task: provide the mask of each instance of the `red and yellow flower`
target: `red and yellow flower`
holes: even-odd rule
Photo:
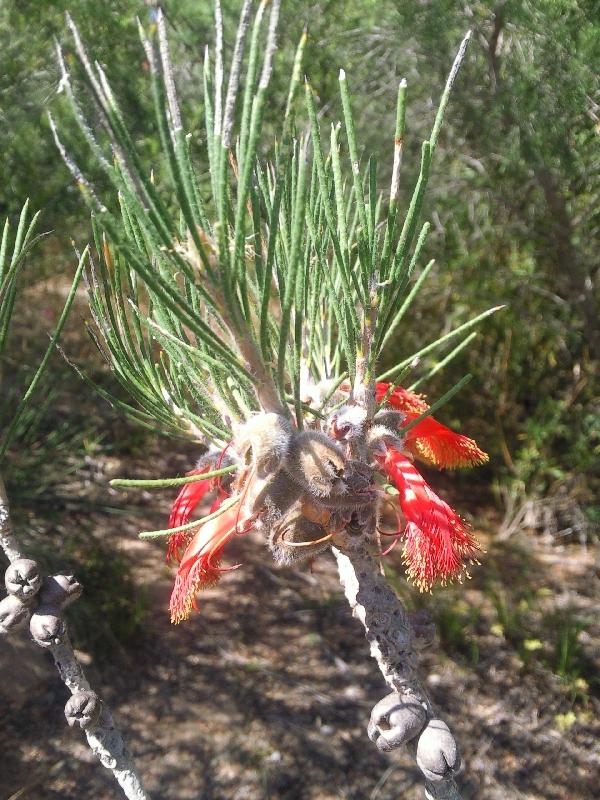
[[[456,433],[430,416],[420,421],[407,433],[404,441],[406,450],[413,456],[440,468],[470,467],[485,463],[488,459],[488,455],[480,449],[474,440],[461,434]],[[400,387],[395,387],[386,401],[393,408],[404,413],[406,426],[430,408],[422,396]],[[390,388],[390,384],[381,382],[376,386],[376,399],[380,403]]]
[[[475,561],[480,545],[470,532],[467,525],[453,509],[433,491],[413,464],[411,458],[418,458],[429,464],[442,468],[470,467],[487,462],[488,457],[471,438],[456,433],[430,416],[421,420],[406,433],[403,441],[404,453],[391,447],[378,460],[384,473],[398,491],[398,502],[406,523],[402,536],[404,543],[403,557],[408,577],[421,591],[428,590],[438,581],[443,585],[466,574],[466,562]],[[430,408],[423,397],[400,387],[395,387],[386,400],[390,406],[404,414],[405,427]],[[380,403],[388,392],[391,384],[377,383],[376,398]]]
[[[170,601],[171,622],[177,623],[187,619],[196,606],[196,596],[200,590],[215,585],[224,569],[221,565],[223,549],[239,530],[239,508],[235,504],[216,517],[204,523],[192,537],[181,559]]]
[[[470,467],[483,463],[489,459],[472,438],[454,432],[431,416],[424,417],[403,434],[404,429],[430,409],[424,397],[401,387],[390,388],[390,383],[377,383],[376,398],[400,413],[394,423],[394,431],[380,438],[370,451],[375,465],[397,491],[397,496],[386,495],[401,522],[394,541],[403,540],[403,555],[407,576],[421,591],[430,590],[435,583],[445,584],[466,575],[467,563],[475,561],[480,546],[466,523],[428,484],[412,462],[415,458],[440,468]],[[174,529],[168,540],[167,559],[179,563],[170,603],[171,619],[176,623],[187,619],[196,605],[196,596],[199,591],[216,583],[222,572],[236,567],[222,567],[223,549],[237,533],[247,532],[255,523],[257,514],[251,515],[246,509],[247,492],[255,470],[248,468],[242,471],[234,485],[239,494],[237,503],[222,486],[218,478],[201,478],[202,474],[220,468],[222,457],[214,463],[191,471],[200,479],[184,486],[173,503],[168,526]],[[207,520],[199,520],[197,528],[189,524],[192,514],[212,489],[215,495]],[[314,496],[312,502],[318,513],[318,523],[327,527],[329,518],[339,518],[328,509],[326,521],[322,511],[322,498]],[[328,535],[338,535],[339,528]],[[343,386],[342,391],[349,391],[349,386]]]

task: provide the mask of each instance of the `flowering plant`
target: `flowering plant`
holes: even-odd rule
[[[456,512],[432,491],[411,461],[414,457],[441,468],[477,465],[488,459],[471,438],[457,434],[431,417],[421,417],[429,408],[422,396],[383,382],[376,383],[376,400],[382,404],[368,433],[368,467],[361,469],[346,457],[345,451],[360,434],[361,410],[348,402],[349,386],[342,385],[328,400],[336,408],[328,418],[314,422],[303,435],[292,431],[275,415],[256,416],[241,430],[241,441],[251,447],[255,467],[263,459],[272,459],[266,478],[230,455],[210,450],[190,474],[199,478],[181,488],[170,513],[167,559],[177,561],[179,568],[170,604],[173,622],[188,618],[199,590],[216,582],[224,568],[220,566],[223,548],[235,534],[245,533],[253,527],[265,532],[277,562],[288,563],[302,556],[313,557],[346,528],[375,506],[379,522],[391,508],[399,526],[394,532],[384,532],[378,527],[378,534],[393,537],[393,544],[382,553],[388,553],[400,538],[404,539],[404,558],[408,576],[423,592],[438,580],[443,584],[466,573],[466,561],[475,560],[478,544]],[[208,516],[190,524],[194,510],[210,491],[214,497]],[[237,467],[240,476],[234,479],[221,468],[225,458]],[[375,487],[387,478],[398,493],[392,495]],[[417,423],[404,433],[411,421]]]
[[[474,441],[445,427],[431,415],[468,382],[468,375],[429,408],[423,397],[400,385],[415,364],[426,364],[425,381],[472,339],[471,329],[496,309],[486,311],[378,375],[376,368],[433,265],[431,261],[413,282],[430,226],[419,224],[424,194],[444,112],[469,38],[464,39],[442,95],[429,140],[423,142],[419,175],[404,220],[399,214],[400,176],[407,85],[399,83],[390,190],[385,201],[378,188],[377,161],[360,159],[347,74],[338,76],[344,123],[331,126],[329,150],[324,147],[314,91],[307,80],[303,86],[306,117],[299,112],[306,33],[297,49],[279,134],[266,159],[258,148],[275,52],[280,0],[244,3],[226,78],[221,7],[215,0],[215,60],[205,55],[203,153],[209,168],[206,181],[199,175],[196,156],[179,110],[163,14],[156,10],[140,33],[150,76],[165,170],[147,172],[103,68],[91,62],[72,20],[68,20],[86,91],[80,91],[60,49],[61,92],[65,93],[83,138],[116,191],[117,206],[98,191],[67,151],[51,118],[57,145],[91,208],[95,248],[88,261],[87,277],[97,345],[132,398],[132,404],[108,397],[142,424],[202,443],[206,452],[187,478],[145,482],[114,481],[115,485],[183,485],[164,530],[141,533],[146,538],[166,537],[168,557],[179,564],[170,609],[174,623],[189,617],[199,590],[220,578],[224,546],[237,534],[262,531],[277,563],[290,564],[332,548],[348,600],[365,626],[371,649],[398,704],[374,709],[369,734],[381,749],[412,741],[430,793],[456,791],[452,776],[460,761],[449,729],[437,717],[417,678],[413,649],[420,636],[378,570],[382,535],[403,540],[407,574],[421,590],[462,576],[479,548],[467,525],[426,483],[413,464],[413,457],[441,467],[471,466],[487,459]],[[457,337],[460,343],[436,365],[426,359]],[[193,520],[192,513],[210,492],[211,505],[207,515]],[[392,531],[383,528],[390,514],[396,525]],[[90,113],[102,120],[100,127],[90,123]]]

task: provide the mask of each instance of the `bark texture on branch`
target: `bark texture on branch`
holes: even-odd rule
[[[10,521],[8,501],[4,484],[0,474],[0,546],[11,563],[16,560],[25,557],[19,548],[18,543],[13,535]]]
[[[0,603],[0,633],[9,634],[29,623],[32,638],[38,645],[50,651],[61,679],[72,694],[64,710],[69,726],[78,725],[84,730],[89,745],[104,767],[111,770],[128,800],[149,800],[120,731],[116,726],[109,710],[92,690],[72,647],[63,616],[64,608],[80,596],[82,587],[71,575],[54,575],[42,580],[36,563],[24,556],[11,530],[8,501],[4,486],[0,476],[0,545],[10,563],[5,576],[7,595]]]
[[[417,651],[424,643],[408,614],[380,571],[379,564],[368,552],[367,537],[362,533],[355,536],[347,532],[339,540],[340,547],[332,548],[337,561],[340,579],[353,614],[364,626],[371,653],[392,693],[374,707],[369,726],[369,736],[384,753],[403,744],[409,747],[426,779],[426,797],[430,800],[461,800],[453,777],[460,766],[460,757],[455,739],[445,723],[437,717],[429,697],[424,689],[417,672]]]

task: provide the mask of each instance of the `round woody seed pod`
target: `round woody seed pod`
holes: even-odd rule
[[[406,702],[398,692],[392,692],[381,700],[372,710],[367,732],[369,737],[382,752],[388,752],[406,743],[419,734],[426,722],[427,717],[425,709],[420,705],[414,702]]]
[[[42,577],[38,566],[36,562],[30,559],[20,558],[12,562],[8,567],[5,574],[5,584],[7,592],[16,597],[23,602],[27,602],[33,599],[42,584]]]
[[[60,610],[53,606],[41,606],[31,615],[30,626],[30,630],[32,637],[36,643],[42,647],[49,647],[61,643],[66,633],[66,625],[60,614]]]
[[[431,719],[418,739],[416,760],[418,765],[426,778],[432,782],[438,782],[447,780],[459,770],[461,760],[456,741],[445,722],[439,719]]]
[[[59,575],[49,576],[44,579],[40,593],[40,601],[45,606],[55,607],[61,609],[70,604],[81,596],[83,588],[73,575],[57,574]]]
[[[72,695],[66,703],[64,712],[69,728],[78,725],[82,730],[87,730],[96,727],[99,721],[102,710],[102,703],[94,691],[78,691]]]
[[[27,605],[22,602],[17,596],[9,593],[0,603],[0,633],[5,634],[21,628],[30,620],[31,612]]]

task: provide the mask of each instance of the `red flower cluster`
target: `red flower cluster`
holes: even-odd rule
[[[474,440],[453,431],[430,416],[423,419],[408,432],[405,439],[406,450],[413,456],[419,458],[429,464],[443,468],[469,467],[485,463],[488,459],[488,455],[478,447]],[[400,387],[395,387],[387,400],[388,404],[405,415],[405,426],[430,408],[423,397]],[[376,398],[379,403],[389,390],[390,383],[377,383]]]
[[[403,442],[402,451],[388,445],[376,458],[381,470],[398,491],[397,513],[402,512],[407,525],[395,535],[404,541],[404,560],[408,576],[421,591],[430,590],[436,580],[443,584],[463,576],[467,561],[476,559],[478,544],[465,523],[454,510],[433,491],[412,463],[414,457],[441,468],[467,467],[483,463],[489,458],[472,439],[454,432],[429,415],[412,427],[402,439],[402,429],[430,408],[423,397],[397,386],[388,394],[391,384],[379,383],[376,388],[376,398],[379,403],[386,397],[386,404],[405,415],[398,433]],[[167,560],[177,562],[179,566],[170,602],[171,620],[177,622],[187,619],[196,604],[196,596],[200,589],[216,584],[225,568],[220,565],[223,549],[236,533],[246,532],[252,524],[253,518],[240,519],[240,504],[233,505],[202,524],[195,534],[184,528],[199,504],[211,490],[216,490],[216,497],[210,510],[211,514],[217,512],[228,495],[217,478],[205,478],[185,485],[179,493],[171,509],[169,528],[175,529],[168,539]],[[201,475],[220,466],[221,458],[217,463],[194,470],[189,475]]]
[[[196,482],[185,484],[179,493],[172,506],[168,523],[168,528],[175,528],[185,525],[198,505],[211,488],[211,480],[200,480]],[[167,543],[167,554],[166,558],[168,563],[173,561],[180,563],[184,549],[187,545],[190,537],[189,531],[177,531],[170,536]],[[208,472],[208,466],[201,469],[195,469],[187,473],[187,476],[194,476]]]
[[[209,587],[217,583],[224,568],[221,567],[222,550],[238,530],[239,509],[235,506],[227,509],[217,517],[206,522],[192,538],[181,559],[170,601],[171,621],[175,623],[181,622],[189,617],[193,608],[197,609],[196,596],[201,589]]]
[[[388,447],[386,455],[378,459],[384,472],[399,492],[399,504],[407,524],[402,534],[404,541],[404,559],[408,576],[421,591],[429,590],[438,579],[442,585],[455,578],[460,578],[465,571],[465,562],[476,558],[478,544],[456,512],[434,492],[414,466],[408,455],[442,468],[466,467],[484,463],[489,458],[472,439],[454,432],[430,416],[423,419],[408,431],[403,442],[407,455]],[[387,403],[405,415],[405,427],[429,408],[423,397],[397,386],[389,395]],[[379,402],[385,397],[391,384],[379,383],[376,388],[376,397]]]
[[[404,559],[408,576],[421,591],[430,589],[437,579],[443,584],[464,572],[464,561],[475,559],[478,544],[456,512],[431,489],[407,456],[389,447],[385,457],[380,458],[381,466],[399,492],[399,504],[407,523],[403,535],[405,540]]]

